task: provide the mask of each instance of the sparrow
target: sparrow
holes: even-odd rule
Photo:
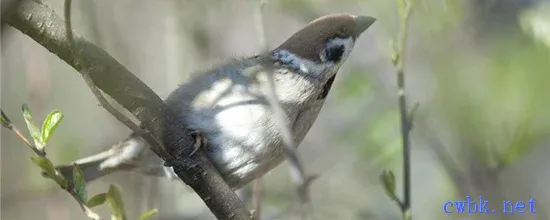
[[[213,68],[193,75],[191,79],[174,90],[164,101],[176,114],[177,120],[192,129],[199,131],[206,141],[201,148],[231,188],[237,190],[256,178],[262,176],[283,162],[285,158],[283,150],[284,146],[280,129],[274,116],[273,108],[269,104],[266,82],[249,71],[251,69],[269,67],[272,75],[276,97],[283,110],[287,124],[293,136],[295,146],[299,145],[314,123],[332,86],[339,69],[351,53],[355,43],[362,33],[376,21],[374,17],[345,14],[332,14],[315,19],[290,37],[275,49],[250,57],[230,60]],[[164,166],[164,161],[149,149],[148,143],[138,135],[134,133],[111,148],[95,155],[74,161],[71,165],[65,165],[56,167],[65,177],[70,178],[74,163],[79,165],[87,182],[117,171],[132,171],[151,176],[165,177],[173,179],[177,177],[171,168]]]

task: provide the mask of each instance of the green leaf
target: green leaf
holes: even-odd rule
[[[87,206],[91,208],[97,206],[101,205],[105,203],[107,198],[107,194],[106,193],[103,193],[95,195],[87,201]]]
[[[7,128],[11,130],[12,128],[12,124],[11,122],[5,113],[0,109],[1,116],[0,121],[0,122],[2,126]]]
[[[44,172],[44,173],[48,175],[48,177],[54,178],[56,175],[53,164],[52,165],[51,161],[46,158],[42,157],[31,157],[32,162],[40,167]]]
[[[107,202],[111,211],[112,215],[112,219],[121,220],[126,220],[126,216],[125,213],[123,200],[121,194],[119,190],[115,185],[111,184],[107,193]]]
[[[44,147],[45,144],[43,142],[41,138],[41,132],[38,128],[34,122],[32,118],[32,113],[31,111],[26,104],[22,105],[23,116],[27,125],[29,131],[35,143],[36,147],[39,151],[43,151]]]
[[[87,201],[87,197],[86,184],[83,173],[80,167],[76,164],[74,164],[73,167],[73,178],[72,180],[75,194],[81,201],[85,202]]]
[[[139,220],[148,220],[159,211],[156,209],[152,209],[140,215]]]
[[[48,115],[43,123],[41,133],[41,139],[44,144],[46,144],[51,136],[54,132],[57,127],[62,120],[64,116],[62,112],[58,110],[55,110],[48,114]]]
[[[57,183],[63,188],[67,188],[67,181],[55,171],[54,166],[51,161],[46,158],[42,157],[31,157],[32,162],[41,168],[45,175],[48,177],[52,179]]]
[[[394,198],[396,197],[395,192],[396,185],[395,181],[395,177],[394,173],[390,170],[384,170],[381,174],[381,176],[380,177],[384,187],[386,193],[389,197]]]

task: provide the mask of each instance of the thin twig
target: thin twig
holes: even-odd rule
[[[265,31],[264,24],[263,10],[268,0],[260,0],[260,1],[255,14],[255,25],[259,43],[261,48],[262,53],[268,51],[269,49],[267,42]],[[252,200],[254,210],[253,215],[253,219],[257,220],[261,219],[261,194],[262,176],[253,181]]]
[[[405,7],[402,14],[400,14],[400,28],[397,48],[395,52],[395,56],[394,64],[396,68],[398,92],[398,102],[401,121],[402,144],[403,148],[403,182],[404,180],[403,189],[403,200],[400,206],[403,216],[403,218],[408,220],[412,219],[411,213],[411,176],[410,172],[411,164],[411,156],[410,132],[412,125],[412,123],[409,117],[409,112],[407,108],[405,89],[405,78],[404,69],[407,46],[408,27],[409,19],[413,3],[409,0],[403,0]]]
[[[88,217],[88,218],[96,220],[100,220],[101,218],[98,214],[94,212],[87,206],[85,201],[83,201],[79,198],[74,190],[68,189],[65,190],[77,201],[77,202],[82,210]]]
[[[35,152],[35,153],[41,157],[45,157],[46,156],[45,152],[38,150],[21,132],[16,126],[12,124],[12,130],[17,137],[21,140]]]
[[[268,48],[267,41],[265,35],[265,29],[263,23],[263,9],[268,0],[261,0],[256,11],[255,18],[256,26],[258,37],[259,44],[261,45],[261,52],[267,52]],[[253,181],[252,199],[253,207],[254,208],[253,213],[253,219],[258,220],[261,218],[261,192],[262,176]]]
[[[97,87],[94,83],[88,72],[83,71],[81,75],[93,94],[97,99],[102,107],[110,113],[119,121],[136,133],[140,135],[145,133],[140,127],[129,118],[123,114],[112,105]],[[75,43],[71,21],[71,8],[72,0],[65,0],[64,9],[65,24],[67,41],[74,47],[74,41]],[[74,56],[78,55],[76,52]]]
[[[264,24],[264,16],[263,16],[265,5],[267,4],[267,0],[260,0],[260,1],[255,14],[255,21],[256,31],[258,35],[258,40],[261,47],[261,51],[266,53],[269,49],[267,42]]]
[[[303,205],[310,203],[309,186],[314,177],[308,177],[306,174],[302,164],[295,150],[296,149],[292,133],[288,123],[286,119],[286,115],[281,105],[278,100],[276,93],[275,82],[272,72],[273,66],[267,66],[258,73],[258,77],[264,77],[267,82],[267,99],[273,111],[275,119],[280,129],[284,144],[284,154],[285,154],[290,166],[290,174],[293,180],[298,187],[298,194]],[[266,42],[263,21],[262,10],[267,1],[268,0],[261,0],[258,9],[256,23],[258,34],[260,38],[260,42]],[[262,45],[264,52],[267,52],[267,46]]]
[[[157,146],[152,149],[161,149],[162,145],[159,140],[143,130],[135,123],[112,105],[98,88],[93,81],[88,71],[84,70],[80,71],[83,78],[85,82],[90,89],[92,93],[96,98],[101,106],[110,113],[119,121],[132,130],[132,131],[141,136],[151,144],[152,143]],[[71,8],[72,0],[65,0],[64,5],[65,31],[66,29],[66,39],[70,45],[71,48],[77,48],[75,45],[75,41],[72,26],[71,12]],[[73,55],[77,56],[81,53],[77,51],[73,51]]]
[[[262,184],[262,179],[261,177],[253,181],[252,197],[252,201],[254,209],[253,216],[254,220],[260,220],[261,218],[261,204]]]

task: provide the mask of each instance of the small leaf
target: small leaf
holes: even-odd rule
[[[140,215],[139,220],[148,220],[159,211],[156,209],[152,209]]]
[[[112,214],[112,218],[118,220],[126,220],[126,217],[124,209],[124,205],[121,194],[117,187],[115,185],[111,184],[107,193],[107,201],[110,208]]]
[[[389,197],[394,198],[396,197],[395,192],[396,185],[395,181],[395,177],[394,173],[390,170],[384,170],[381,174],[381,180],[384,186],[384,188],[386,192]]]
[[[83,173],[80,167],[76,164],[74,164],[73,167],[73,178],[72,183],[73,181],[74,192],[79,199],[84,202],[88,201],[87,200],[87,197],[86,184]]]
[[[107,195],[106,193],[103,193],[95,195],[87,201],[87,206],[91,208],[97,206],[104,204],[106,201]]]
[[[48,114],[48,115],[44,121],[42,126],[41,135],[41,139],[44,144],[46,144],[51,136],[54,132],[57,127],[64,117],[62,112],[58,110],[55,110]]]
[[[44,173],[46,177],[47,177],[53,180],[63,188],[67,188],[67,181],[62,176],[58,175],[58,173],[54,168],[53,163],[52,165],[51,161],[46,158],[42,157],[31,157],[32,162],[40,167]]]
[[[44,143],[42,141],[41,136],[41,132],[38,128],[34,122],[32,118],[32,113],[31,111],[26,104],[22,105],[23,116],[27,125],[29,131],[34,141],[36,146],[35,146],[39,151],[43,151],[44,147]]]
[[[12,128],[12,124],[11,122],[5,113],[0,109],[1,116],[0,121],[0,122],[2,126],[7,128],[11,130]]]
[[[55,173],[54,167],[50,160],[46,159],[48,158],[40,157],[31,157],[32,162],[40,167],[48,177],[53,178],[56,176],[56,171]]]

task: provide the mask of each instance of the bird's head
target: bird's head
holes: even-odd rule
[[[356,39],[369,27],[375,22],[376,18],[365,16],[358,16],[346,14],[330,14],[316,19],[294,34],[273,51],[273,55],[284,64],[305,74],[326,80],[334,75],[338,69],[352,51]]]

